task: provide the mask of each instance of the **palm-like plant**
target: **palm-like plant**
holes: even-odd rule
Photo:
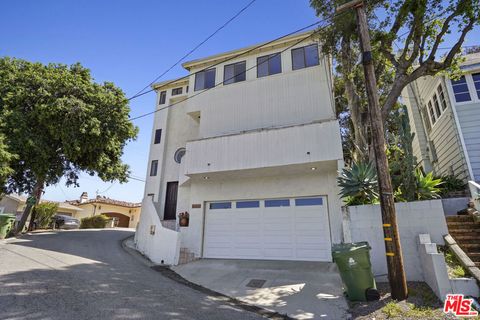
[[[345,200],[348,205],[355,205],[377,203],[378,201],[378,184],[376,171],[374,167],[371,163],[353,162],[352,167],[342,169],[341,175],[337,178],[337,182],[340,188],[340,196]]]
[[[416,196],[417,200],[424,200],[437,199],[442,197],[440,195],[442,190],[439,186],[443,183],[442,179],[434,179],[432,171],[425,176],[421,170],[417,169],[415,174],[416,178]]]

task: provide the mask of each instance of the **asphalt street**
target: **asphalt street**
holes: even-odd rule
[[[174,281],[153,270],[125,251],[120,242],[134,232],[127,230],[111,230],[105,229],[49,232],[28,235],[7,243],[0,243],[0,319],[140,319],[261,319],[260,315],[241,309],[220,299],[195,290]]]

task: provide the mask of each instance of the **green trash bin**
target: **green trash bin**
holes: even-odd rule
[[[350,243],[334,245],[332,248],[332,252],[333,258],[337,265],[344,285],[345,286],[348,299],[352,301],[367,301],[378,300],[379,296],[371,268],[370,256],[369,255],[370,247],[368,242],[358,242],[356,243]]]
[[[13,226],[14,223],[16,218],[15,215],[11,214],[0,214],[0,239],[4,239]]]

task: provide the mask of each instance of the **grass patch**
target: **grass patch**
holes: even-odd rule
[[[391,301],[387,303],[381,310],[385,315],[388,318],[393,318],[397,317],[403,313],[403,311],[397,303],[396,301]]]
[[[451,278],[460,278],[468,276],[467,272],[460,263],[456,257],[451,251],[447,249],[442,249],[444,250],[441,250],[444,254],[447,265],[448,273]]]

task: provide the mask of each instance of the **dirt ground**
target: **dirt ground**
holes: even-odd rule
[[[380,293],[381,297],[379,301],[369,302],[350,302],[350,312],[353,319],[374,319],[378,320],[383,319],[458,319],[452,315],[447,315],[443,313],[443,305],[430,288],[429,286],[422,282],[408,282],[409,296],[406,301],[398,302],[391,299],[388,283],[377,283],[377,287]],[[480,319],[479,317],[468,319]]]

